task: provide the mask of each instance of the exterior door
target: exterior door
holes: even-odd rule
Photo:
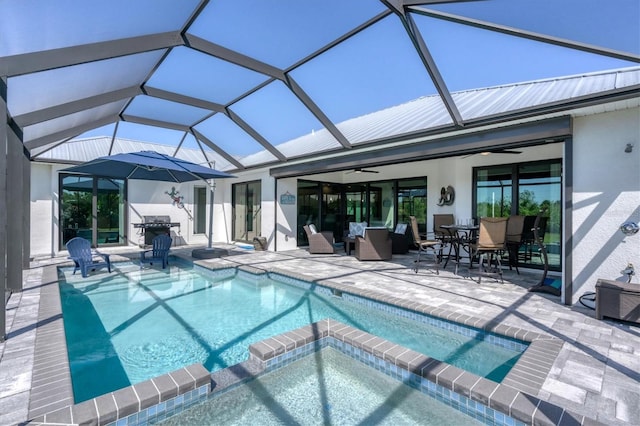
[[[562,167],[560,159],[543,161],[474,168],[475,201],[475,217],[507,217],[514,214],[526,216],[523,237],[523,243],[518,252],[520,265],[540,269],[544,263],[540,248],[535,240],[531,231],[536,216],[543,211],[539,226],[539,235],[543,242],[548,255],[549,269],[559,271],[562,267],[561,215],[562,209]]]
[[[68,241],[75,237],[81,237],[89,240],[94,247],[108,245],[120,245],[126,243],[125,226],[126,221],[125,208],[125,181],[121,179],[115,179],[70,175],[61,175],[60,186],[60,248],[63,249]]]
[[[251,242],[253,238],[261,235],[261,184],[258,180],[254,182],[242,183],[233,185],[233,237],[234,241]]]

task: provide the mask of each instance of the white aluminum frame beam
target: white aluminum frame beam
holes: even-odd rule
[[[184,41],[179,31],[168,32],[81,45],[36,52],[0,57],[0,75],[11,77],[75,65],[145,52],[164,49],[184,45]]]

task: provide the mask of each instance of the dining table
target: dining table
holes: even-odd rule
[[[460,223],[459,224],[441,225],[440,228],[445,230],[448,232],[450,245],[448,255],[443,267],[444,269],[452,258],[456,265],[455,273],[456,273],[461,262],[461,251],[466,251],[469,256],[469,268],[472,268],[472,261],[471,244],[475,242],[477,238],[477,233],[479,229],[479,225],[468,223],[464,224]]]

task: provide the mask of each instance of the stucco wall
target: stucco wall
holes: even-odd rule
[[[31,256],[51,256],[55,251],[53,242],[54,240],[54,229],[52,221],[55,216],[57,219],[57,211],[54,212],[53,192],[54,178],[51,165],[32,163],[31,168],[31,184],[30,207],[31,211],[30,230],[30,242]]]
[[[126,233],[128,244],[137,245],[145,241],[138,230],[133,227],[132,223],[141,222],[144,215],[170,215],[172,222],[179,222],[181,226],[170,229],[176,245],[187,244],[208,244],[208,234],[194,234],[194,225],[189,213],[193,216],[194,210],[194,186],[205,187],[205,182],[198,181],[179,184],[170,182],[162,182],[133,180],[128,183],[128,216]],[[67,166],[32,163],[31,196],[31,256],[52,256],[59,252],[58,209],[59,211],[58,194],[59,170]],[[214,221],[214,242],[229,242],[231,233],[230,226],[231,202],[227,185],[217,181],[215,194]],[[171,192],[173,187],[183,198],[184,210],[173,204],[172,200],[166,192]],[[207,202],[206,225],[207,233],[209,228],[208,215],[208,208],[210,201],[210,193],[207,189]]]
[[[574,153],[573,226],[573,271],[574,301],[586,291],[593,291],[598,278],[625,280],[620,271],[630,262],[640,268],[640,233],[626,238],[619,230],[619,226],[627,220],[640,221],[640,110],[636,108],[617,112],[574,118]],[[633,153],[624,153],[627,143],[634,144]],[[633,282],[638,282],[637,275]]]
[[[277,238],[277,250],[280,251],[296,249],[298,244],[297,237],[297,179],[292,178],[278,180],[277,189],[277,195],[278,199],[277,208],[277,228],[276,232]],[[295,196],[296,204],[287,204],[283,205],[279,203],[280,196],[284,194],[290,194]]]

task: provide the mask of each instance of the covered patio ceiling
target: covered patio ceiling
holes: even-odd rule
[[[635,0],[620,0],[613,3],[596,0],[470,0],[463,1],[341,0],[308,1],[284,0],[113,0],[105,1],[65,0],[53,2],[26,0],[18,2],[0,0],[0,83],[12,126],[35,161],[79,161],[72,154],[86,147],[84,159],[140,149],[135,140],[161,145],[172,155],[232,172],[335,153],[355,152],[364,147],[459,130],[638,97],[640,86],[640,4]]]

